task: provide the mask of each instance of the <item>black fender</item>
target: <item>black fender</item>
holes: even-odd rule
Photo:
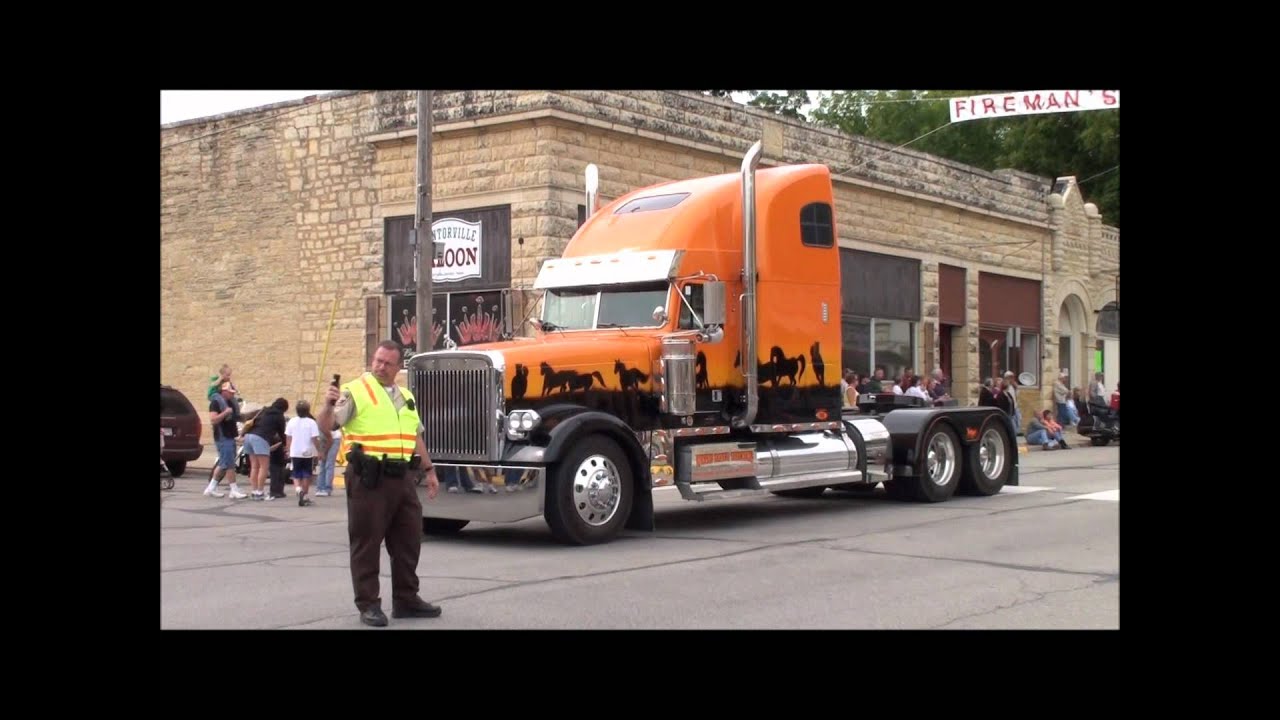
[[[1012,423],[1004,412],[995,407],[938,407],[934,408],[907,408],[895,410],[878,419],[890,433],[890,443],[895,474],[916,476],[919,471],[918,459],[925,455],[924,440],[936,423],[946,423],[954,430],[963,448],[976,444],[979,440],[983,426],[989,421],[1002,422],[1008,432],[1013,433]],[[1018,485],[1018,458],[1016,434],[1012,434],[1011,473],[1007,485]]]
[[[642,448],[633,429],[614,415],[573,405],[554,405],[543,410],[543,431],[534,440],[546,440],[542,460],[548,464],[555,463],[576,440],[591,434],[602,434],[616,441],[629,459],[635,484],[635,494],[630,515],[625,525],[628,529],[653,530],[654,526],[651,475],[647,449]]]

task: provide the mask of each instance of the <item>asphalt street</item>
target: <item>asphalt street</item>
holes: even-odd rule
[[[665,488],[656,492],[657,531],[629,532],[606,546],[572,547],[557,545],[541,519],[506,525],[473,523],[455,538],[426,537],[418,569],[423,597],[444,607],[442,618],[393,620],[387,630],[538,628],[543,629],[758,629],[781,628],[884,629],[1119,629],[1119,447],[1077,445],[1076,449],[1022,454],[1022,485],[990,498],[955,497],[941,504],[902,503],[889,499],[881,488],[870,498],[832,491],[812,500],[766,496],[694,503]],[[352,601],[344,496],[316,498],[314,506],[299,507],[293,498],[263,502],[202,496],[206,471],[194,467],[161,495],[161,627],[167,629],[342,629],[380,631],[360,624]],[[384,550],[381,571],[384,610],[390,611],[389,563]]]

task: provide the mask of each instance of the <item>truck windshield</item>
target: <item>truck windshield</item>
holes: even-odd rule
[[[567,288],[548,289],[545,298],[543,320],[562,330],[575,330],[614,327],[656,327],[652,312],[656,306],[666,307],[669,287],[665,282],[620,286]]]

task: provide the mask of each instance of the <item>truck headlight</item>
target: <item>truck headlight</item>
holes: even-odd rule
[[[525,439],[528,434],[540,424],[541,417],[534,410],[515,410],[508,415],[506,428],[508,437],[514,440]]]

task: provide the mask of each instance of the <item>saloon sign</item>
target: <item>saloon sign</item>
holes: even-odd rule
[[[433,282],[448,282],[481,277],[481,222],[472,223],[455,218],[445,218],[432,223],[432,230],[435,241],[445,245],[440,257],[435,260],[432,275]]]

